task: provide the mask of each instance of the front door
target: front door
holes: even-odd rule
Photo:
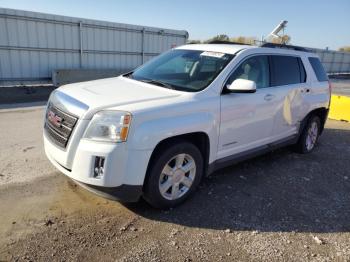
[[[231,93],[223,91],[221,98],[221,117],[220,132],[218,150],[218,159],[259,147],[268,144],[271,140],[274,117],[277,110],[275,102],[275,97],[273,90],[270,86],[269,59],[267,55],[257,55],[248,58],[240,64],[230,77],[225,86],[232,83],[235,79],[247,79],[256,82],[257,89],[255,93]]]

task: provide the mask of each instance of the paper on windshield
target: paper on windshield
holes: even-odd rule
[[[202,56],[206,56],[210,57],[221,58],[225,55],[224,53],[216,52],[208,51],[205,51],[199,55]]]

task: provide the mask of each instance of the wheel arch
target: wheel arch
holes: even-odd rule
[[[193,132],[174,136],[166,138],[158,142],[152,153],[149,161],[147,167],[144,185],[146,184],[148,175],[151,167],[155,160],[158,153],[162,151],[165,148],[171,145],[184,141],[194,144],[198,148],[202,155],[204,164],[203,166],[204,170],[203,171],[206,175],[208,168],[209,163],[210,147],[210,142],[209,135],[201,130],[197,132]]]
[[[299,134],[301,133],[307,123],[310,118],[310,117],[314,116],[318,116],[320,118],[321,122],[321,127],[320,134],[322,134],[326,120],[327,120],[329,109],[328,109],[324,107],[320,108],[317,108],[309,112],[304,118],[301,123],[300,129],[299,130]]]

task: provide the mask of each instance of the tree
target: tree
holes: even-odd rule
[[[187,44],[199,44],[202,42],[199,40],[189,40],[188,39]]]
[[[221,35],[218,35],[203,41],[197,40],[188,40],[187,44],[211,43],[209,42],[218,41],[231,42],[245,44],[252,45],[256,44],[257,38],[255,37],[239,36],[230,38],[228,35],[224,34],[219,34]],[[292,38],[288,35],[282,35],[281,37],[277,38],[272,38],[272,37],[269,39],[271,43],[280,44],[289,44]]]
[[[218,35],[203,42],[205,43],[209,43],[213,41],[228,41],[230,40],[228,36],[224,34],[219,34],[221,35]]]
[[[344,52],[350,52],[350,46],[345,46],[340,48],[337,50]]]
[[[255,44],[256,39],[255,37],[251,37],[237,36],[239,37],[234,37],[230,38],[230,41],[233,42],[244,44],[252,45]]]

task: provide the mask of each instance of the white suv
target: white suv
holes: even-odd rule
[[[174,206],[182,202],[193,193],[203,177],[224,166],[246,159],[282,146],[294,144],[298,152],[305,153],[312,151],[323,128],[327,117],[330,101],[330,87],[327,76],[317,56],[296,47],[267,45],[263,47],[229,44],[182,45],[151,60],[134,71],[118,77],[66,85],[53,92],[47,106],[44,130],[44,143],[47,156],[55,167],[82,186],[103,196],[124,201],[137,201],[141,196],[154,207],[163,208]]]

